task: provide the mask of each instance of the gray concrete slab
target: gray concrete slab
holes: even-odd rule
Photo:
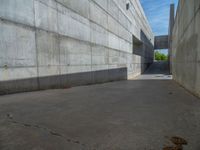
[[[0,149],[3,150],[90,150],[161,150],[166,145],[170,146],[169,139],[174,136],[179,136],[187,140],[188,144],[184,148],[184,150],[200,150],[200,100],[185,90],[172,80],[139,80],[122,81],[96,85],[76,87],[67,89],[42,91],[1,96],[0,99]]]

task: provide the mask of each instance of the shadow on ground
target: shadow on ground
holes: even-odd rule
[[[169,70],[169,66],[167,61],[157,61],[155,62],[141,75],[135,78],[134,80],[170,80],[172,79],[172,75],[170,75]]]

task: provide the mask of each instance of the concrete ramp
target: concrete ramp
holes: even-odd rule
[[[157,61],[155,62],[141,75],[134,79],[137,80],[172,80],[172,75],[169,74],[169,66],[167,61]]]

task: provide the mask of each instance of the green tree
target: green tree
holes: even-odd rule
[[[163,61],[168,59],[168,56],[164,54],[159,52],[160,51],[156,51],[155,54],[155,60],[162,60]]]

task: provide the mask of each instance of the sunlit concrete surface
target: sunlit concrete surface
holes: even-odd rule
[[[170,146],[169,138],[175,136],[179,136],[185,139],[189,144],[184,146],[184,150],[200,150],[200,100],[182,88],[172,80],[139,80],[121,81],[89,86],[84,86],[67,89],[57,90],[51,90],[18,94],[2,96],[0,98],[0,149],[3,150],[161,150],[165,145]]]
[[[129,3],[129,9],[127,9],[127,0],[1,0],[0,3],[0,94],[6,94],[39,90],[68,87],[80,85],[103,83],[110,81],[125,79],[125,76],[134,77],[140,74],[153,62],[154,44],[154,35],[139,0],[131,0]]]

